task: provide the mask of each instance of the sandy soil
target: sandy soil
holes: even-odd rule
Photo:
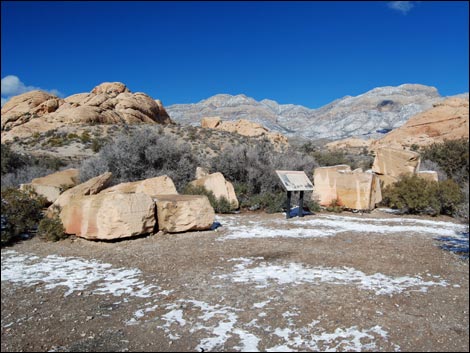
[[[81,239],[70,239],[55,243],[47,243],[35,238],[2,249],[1,322],[1,351],[327,351],[469,351],[469,262],[439,248],[436,236],[450,236],[463,229],[448,218],[418,219],[375,212],[371,214],[322,214],[288,220],[281,214],[246,214],[218,216],[223,226],[214,231],[174,234],[159,234],[117,242],[93,242]]]

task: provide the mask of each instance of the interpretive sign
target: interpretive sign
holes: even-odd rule
[[[285,171],[275,170],[282,183],[287,192],[286,214],[286,218],[291,218],[291,200],[292,192],[300,191],[299,200],[299,204],[298,213],[299,217],[303,217],[303,203],[304,191],[313,191],[313,184],[308,178],[304,171]]]
[[[304,171],[283,171],[275,170],[280,179],[286,191],[313,191],[313,184],[308,178]]]

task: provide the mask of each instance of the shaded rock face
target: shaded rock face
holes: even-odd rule
[[[297,136],[312,139],[326,138],[331,139],[341,139],[356,136],[362,136],[379,137],[378,130],[387,130],[394,129],[404,124],[410,117],[428,109],[434,104],[442,100],[436,88],[417,84],[405,84],[395,87],[390,86],[376,88],[355,97],[349,96],[344,97],[317,109],[310,109],[302,106],[290,104],[279,104],[272,100],[257,101],[244,95],[233,95],[220,94],[194,104],[182,104],[172,105],[166,108],[172,118],[179,123],[195,125],[204,117],[211,116],[232,121],[244,119],[260,124],[272,131],[276,131],[288,137]]]
[[[385,146],[399,148],[403,146],[408,148],[413,145],[422,146],[426,146],[435,143],[443,142],[445,139],[451,140],[469,137],[469,99],[468,98],[450,98],[435,104],[432,108],[416,115],[412,117],[402,126],[392,131],[379,140],[373,142],[370,148],[373,150]]]
[[[373,163],[372,170],[379,175],[379,177],[384,187],[396,182],[401,175],[409,175],[416,174],[419,169],[420,161],[420,157],[419,153],[403,150],[385,147],[384,148],[380,148],[376,151],[376,155]]]
[[[43,196],[51,203],[55,202],[64,189],[78,185],[78,180],[79,170],[73,168],[65,170],[61,171],[48,175],[44,177],[38,178],[33,179],[31,183],[27,184],[21,184],[20,187],[21,190],[30,189],[34,190],[38,194]]]
[[[30,130],[42,132],[67,124],[123,124],[154,123],[166,124],[173,123],[160,101],[156,101],[144,93],[131,93],[123,83],[115,82],[113,83],[103,83],[94,88],[91,92],[78,94],[62,99],[41,91],[33,91],[14,97],[1,108],[1,117],[2,139],[10,140],[16,135],[30,132]]]
[[[340,165],[336,166],[315,168],[314,173],[314,191],[311,198],[318,201],[321,206],[329,206],[333,200],[337,200],[339,204],[349,209],[364,210],[372,210],[382,199],[381,189],[379,179],[375,174],[359,170],[351,171],[350,167],[346,165]]]
[[[154,198],[157,208],[158,230],[171,233],[197,230],[206,230],[211,228],[215,218],[215,213],[207,197],[203,195],[160,195]]]
[[[117,193],[118,192],[78,197],[70,200],[70,202],[64,206],[60,214],[60,218],[67,234],[73,234],[87,239],[104,240],[109,240],[129,237],[152,232],[156,223],[155,214],[155,204],[150,196],[140,193],[131,194]]]
[[[233,209],[237,209],[239,207],[239,203],[234,190],[232,183],[228,182],[225,178],[221,172],[215,173],[203,176],[198,179],[189,183],[194,186],[202,186],[206,189],[213,192],[216,198],[220,198],[222,197],[228,200],[231,205],[233,205]]]

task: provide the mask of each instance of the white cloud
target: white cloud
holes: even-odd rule
[[[388,7],[395,10],[400,11],[401,13],[406,15],[411,9],[415,6],[413,1],[392,1],[388,3]]]
[[[43,90],[50,93],[58,96],[62,96],[62,93],[56,89],[46,90],[39,87],[25,85],[17,76],[13,75],[9,75],[1,79],[1,106],[3,106],[11,97],[28,92],[34,90]]]

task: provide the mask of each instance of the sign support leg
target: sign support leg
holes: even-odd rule
[[[299,214],[298,212],[299,217],[303,217],[303,205],[304,191],[300,191],[299,202]]]
[[[291,201],[291,193],[292,193],[291,191],[287,191],[287,203],[286,218],[289,219],[290,217]]]

